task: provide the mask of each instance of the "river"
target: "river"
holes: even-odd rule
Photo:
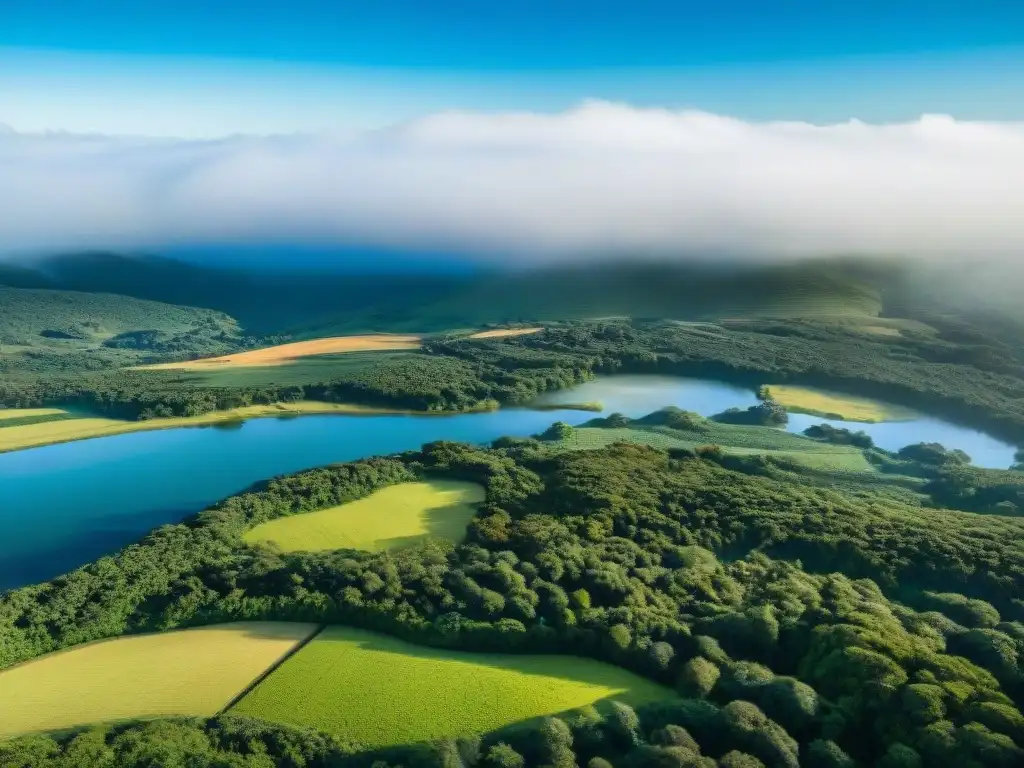
[[[443,439],[483,444],[503,435],[523,436],[538,433],[556,420],[579,425],[597,414],[575,410],[510,408],[492,412],[437,416],[389,415],[359,416],[322,415],[255,419],[239,425],[137,432],[0,454],[0,589],[45,580],[119,548],[158,526],[181,519],[260,480],[321,465],[418,448],[424,443]],[[706,415],[757,403],[752,391],[717,382],[661,376],[608,376],[541,398],[545,406],[594,401],[604,403],[604,413],[619,412],[635,418],[671,404]],[[883,448],[894,450],[914,442],[933,441],[966,451],[979,466],[1008,467],[1015,449],[985,434],[927,417],[910,421],[864,424],[828,423],[866,431]],[[789,429],[796,432],[824,420],[818,417],[792,414]]]

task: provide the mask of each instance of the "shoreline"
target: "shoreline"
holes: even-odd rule
[[[312,401],[299,401],[295,403],[278,403],[270,405],[249,406],[223,411],[215,411],[195,417],[176,417],[131,421],[84,414],[79,418],[60,418],[35,424],[3,428],[0,420],[0,454],[9,453],[60,444],[137,432],[182,428],[196,428],[240,425],[251,419],[270,418],[296,418],[309,415],[365,416],[435,416],[440,417],[494,411],[498,408],[483,407],[461,411],[422,411],[353,404]],[[53,434],[45,434],[46,428],[53,424]]]

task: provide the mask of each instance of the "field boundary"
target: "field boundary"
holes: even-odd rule
[[[324,632],[328,625],[322,624],[288,651],[247,685],[213,716],[220,717],[226,714],[260,684],[276,671],[288,660]]]

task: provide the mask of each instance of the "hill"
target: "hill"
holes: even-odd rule
[[[377,319],[407,305],[417,306],[437,299],[460,284],[457,278],[416,275],[365,275],[329,273],[323,271],[263,272],[200,265],[158,256],[130,256],[107,253],[86,253],[52,257],[31,265],[35,274],[53,288],[90,292],[112,293],[160,302],[213,309],[235,317],[248,332],[260,334],[281,331],[344,319],[346,329],[370,330],[387,321]],[[0,285],[13,278],[24,284],[29,270],[23,269],[7,276],[0,270]]]
[[[808,264],[724,270],[666,265],[629,264],[548,269],[481,280],[469,290],[421,309],[421,318],[455,327],[493,322],[518,322],[584,319],[617,316],[698,320],[737,317],[816,317],[838,315],[878,315],[883,307],[879,288],[835,265]]]
[[[690,320],[766,317],[875,317],[882,311],[882,294],[889,272],[848,262],[811,262],[798,264],[720,268],[635,262],[577,265],[470,275],[409,273],[347,274],[326,271],[260,272],[202,266],[160,257],[129,257],[111,254],[85,254],[53,258],[39,263],[34,268],[0,272],[0,283],[30,284],[41,281],[53,288],[118,294],[168,303],[214,309],[235,317],[249,333],[288,333],[305,338],[371,331],[424,332],[474,327],[494,323],[587,319],[617,316]]]
[[[235,349],[240,331],[234,319],[217,311],[180,306],[110,294],[42,289],[0,287],[0,365],[5,372],[66,370],[71,372],[101,368],[130,363],[145,354],[214,354]]]

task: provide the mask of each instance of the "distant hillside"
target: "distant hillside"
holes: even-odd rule
[[[427,332],[509,322],[526,322],[623,316],[692,320],[769,317],[876,316],[882,311],[882,276],[851,263],[824,262],[725,269],[676,265],[631,264],[574,266],[474,276],[404,274],[348,275],[333,273],[269,274],[200,266],[158,257],[132,258],[109,254],[87,254],[49,259],[34,272],[23,270],[0,271],[0,284],[32,285],[34,281],[65,290],[112,293],[175,304],[219,310],[237,319],[247,332],[260,334],[287,332],[302,336],[319,336],[368,331]]]
[[[637,318],[712,319],[736,317],[810,317],[832,315],[878,315],[882,308],[880,289],[860,278],[830,265],[816,264],[723,271],[714,271],[663,265],[631,265],[590,268],[575,267],[525,273],[481,281],[468,290],[419,309],[420,317],[440,325],[475,326],[490,322],[521,322],[591,318],[623,315]]]
[[[132,257],[106,253],[89,253],[55,257],[36,264],[36,272],[50,287],[78,291],[111,293],[173,304],[214,309],[232,316],[249,332],[260,334],[271,333],[343,319],[347,322],[359,317],[386,316],[397,308],[435,301],[460,286],[458,279],[417,275],[350,275],[306,272],[286,273],[249,272],[237,269],[202,266],[173,259],[151,256]],[[0,270],[0,284],[6,284],[4,273]],[[26,280],[25,273],[19,273],[17,279]]]
[[[127,362],[138,355],[188,353],[194,350],[212,353],[236,348],[239,331],[238,324],[229,316],[212,310],[184,307],[110,294],[0,287],[0,350],[3,354],[3,370],[7,372],[94,369]]]

